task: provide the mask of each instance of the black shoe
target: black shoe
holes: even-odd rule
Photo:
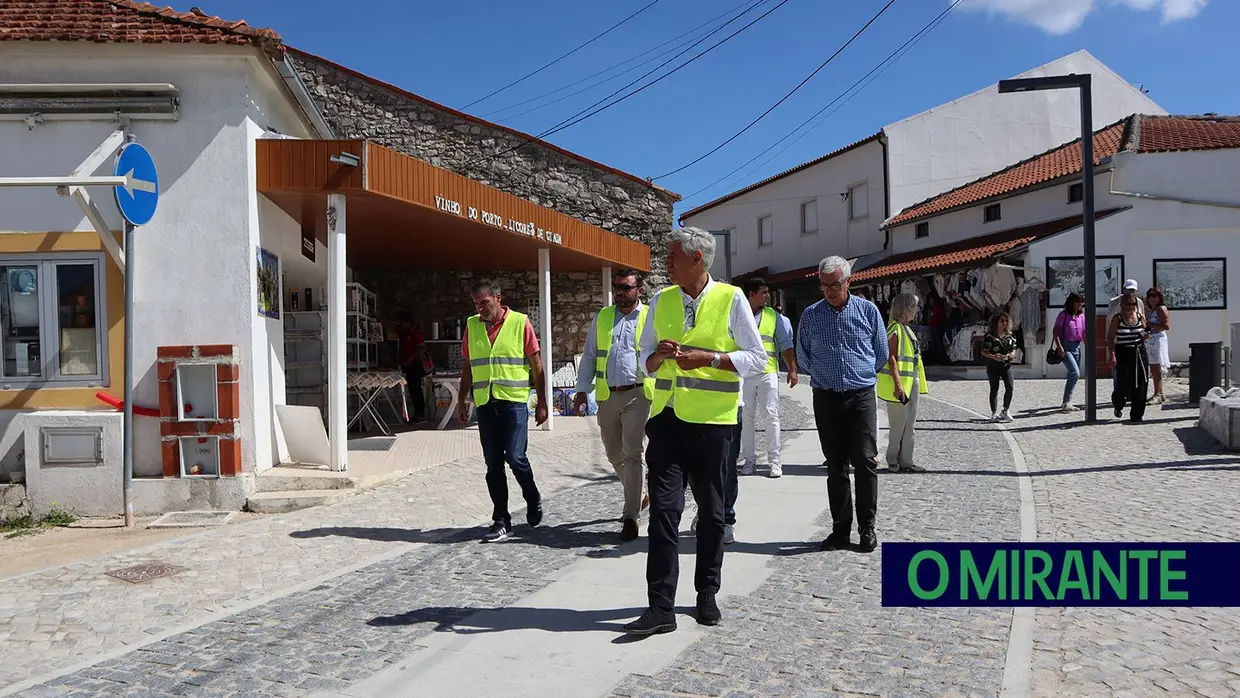
[[[1116,419],[1122,418],[1122,408],[1115,408],[1114,411],[1114,415]]]
[[[536,527],[543,521],[543,510],[541,498],[537,503],[529,507],[527,511],[527,522],[530,527]]]
[[[491,543],[503,541],[510,537],[510,525],[502,521],[494,521],[486,534],[482,537],[482,542],[486,542]]]
[[[877,548],[878,542],[874,530],[871,528],[860,531],[860,538],[859,551],[866,553],[871,553]]]
[[[721,612],[716,602],[715,593],[703,592],[698,594],[697,607],[697,620],[700,625],[713,626],[718,625],[721,619]]]
[[[848,533],[843,533],[839,534],[833,533],[820,543],[820,550],[825,551],[832,551],[845,550],[850,547],[850,537]]]
[[[625,542],[633,541],[639,537],[639,531],[638,522],[634,519],[628,518],[624,520],[620,536],[622,541]]]
[[[638,619],[625,625],[622,630],[629,635],[644,636],[674,632],[677,627],[674,614],[659,612],[649,607]]]

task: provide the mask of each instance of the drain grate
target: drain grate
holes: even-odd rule
[[[106,574],[120,580],[135,584],[146,583],[158,579],[172,576],[186,570],[181,567],[157,562],[141,564],[126,568],[106,572]]]
[[[148,525],[148,528],[168,528],[213,526],[225,524],[238,513],[234,511],[186,511],[167,513]]]

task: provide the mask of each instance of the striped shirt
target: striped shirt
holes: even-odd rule
[[[1115,348],[1126,347],[1134,347],[1142,345],[1145,340],[1144,334],[1146,330],[1141,324],[1133,325],[1128,325],[1121,319],[1117,326],[1114,342]]]
[[[822,299],[805,309],[799,321],[797,336],[797,353],[799,369],[811,376],[811,388],[838,391],[848,391],[875,387],[879,370],[887,363],[889,353],[886,326],[878,309],[871,301],[852,294],[842,309],[837,309]]]

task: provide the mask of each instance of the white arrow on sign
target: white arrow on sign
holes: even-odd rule
[[[132,199],[134,190],[140,191],[153,194],[157,193],[157,186],[155,182],[138,179],[134,177],[134,169],[130,169],[125,175],[125,181],[124,188]]]

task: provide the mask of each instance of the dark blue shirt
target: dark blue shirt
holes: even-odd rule
[[[886,328],[877,306],[862,297],[852,295],[842,309],[836,309],[823,299],[807,307],[799,320],[797,336],[797,352],[799,368],[810,375],[812,388],[839,391],[855,390],[875,387],[878,371],[887,363],[889,354]]]

